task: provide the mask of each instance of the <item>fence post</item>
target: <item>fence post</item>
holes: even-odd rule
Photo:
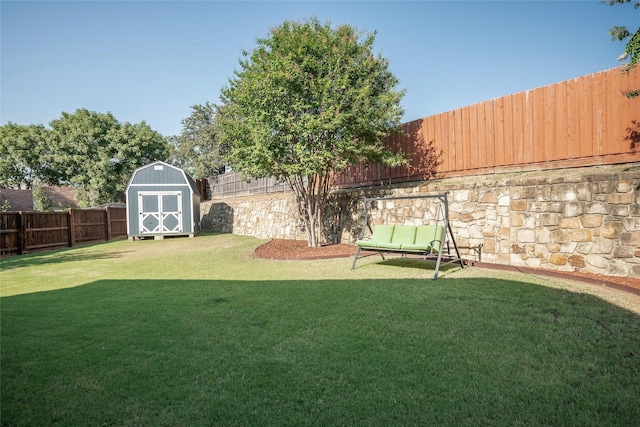
[[[105,214],[104,216],[105,220],[105,230],[106,236],[105,234],[106,241],[112,240],[111,239],[112,230],[111,227],[111,220],[110,209],[108,206],[104,208]]]
[[[23,213],[21,210],[19,213],[18,211],[17,222],[18,238],[17,240],[18,254],[22,254],[26,252],[23,251],[23,247],[26,247],[25,240],[25,230],[23,227]]]
[[[29,236],[27,235],[28,223],[29,223],[28,218],[28,213],[20,211],[20,233],[21,237],[20,254],[24,254],[28,253],[28,248]]]
[[[68,226],[69,246],[71,247],[75,246],[75,242],[76,238],[75,234],[74,217],[74,209],[70,208],[68,210]]]

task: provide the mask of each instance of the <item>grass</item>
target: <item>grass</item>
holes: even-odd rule
[[[122,241],[4,259],[0,273],[1,424],[5,426],[68,425],[196,426],[201,425],[299,426],[314,425],[581,425],[638,425],[640,414],[640,319],[635,299],[626,309],[600,297],[580,292],[578,285],[537,277],[474,269],[448,269],[437,282],[430,281],[433,265],[405,260],[380,261],[374,257],[360,261],[356,270],[350,271],[350,259],[311,261],[273,261],[253,259],[252,250],[262,242],[252,238],[227,235],[205,235],[200,237],[136,242]]]

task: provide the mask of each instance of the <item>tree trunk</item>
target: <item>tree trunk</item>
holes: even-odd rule
[[[330,177],[324,176],[312,175],[305,177],[306,180],[301,177],[285,177],[285,179],[293,190],[295,195],[299,213],[304,225],[309,247],[320,247],[322,236],[322,215],[326,202],[331,180]]]
[[[307,179],[307,211],[306,209],[308,220],[308,245],[311,247],[320,247],[320,233],[321,235],[320,224],[318,221],[318,210],[319,204],[317,188],[316,189],[318,176],[309,176]]]

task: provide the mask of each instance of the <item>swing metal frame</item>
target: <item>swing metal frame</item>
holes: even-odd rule
[[[408,254],[419,255],[425,259],[436,260],[435,270],[433,280],[437,280],[440,267],[451,263],[459,263],[460,267],[464,269],[464,262],[460,255],[452,230],[449,220],[449,212],[447,192],[439,194],[431,195],[366,198],[364,198],[365,217],[363,227],[359,239],[363,239],[365,235],[367,228],[372,232],[374,231],[369,223],[370,217],[369,213],[372,202],[414,199],[436,199],[440,202],[444,212],[444,231],[441,244],[438,251],[431,250],[427,252],[403,251],[402,249],[374,248],[366,247],[365,249],[358,246],[352,265],[353,270],[361,250],[379,253],[383,260],[385,260],[384,253],[401,253],[403,256]],[[451,255],[450,245],[452,243],[455,253]],[[438,223],[439,210],[436,214],[436,223]],[[447,255],[443,254],[445,243]]]

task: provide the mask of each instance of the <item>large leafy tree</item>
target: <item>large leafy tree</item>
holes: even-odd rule
[[[208,102],[204,104],[198,104],[191,107],[192,111],[190,116],[182,120],[182,130],[180,135],[169,138],[171,149],[171,163],[185,170],[192,176],[196,178],[207,178],[217,175],[224,167],[222,156],[224,148],[220,143],[218,136],[218,129],[216,123],[216,106]]]
[[[60,174],[60,183],[69,184],[76,187],[80,205],[87,206],[102,204],[120,200],[127,181],[134,169],[155,160],[166,160],[168,155],[168,146],[162,135],[152,129],[144,122],[137,124],[119,123],[111,113],[104,114],[78,108],[74,114],[63,112],[61,117],[50,122],[52,151],[49,155],[49,162],[54,165]]]
[[[257,46],[252,52],[244,51],[234,76],[222,91],[223,110],[220,118],[222,139],[230,145],[229,161],[234,168],[251,177],[275,176],[286,181],[293,188],[310,247],[321,244],[321,223],[330,190],[337,174],[349,165],[364,162],[380,162],[390,165],[404,163],[404,157],[399,153],[391,153],[384,147],[383,138],[399,128],[403,112],[399,104],[404,92],[398,89],[398,80],[389,70],[387,59],[373,53],[375,34],[363,34],[347,24],[336,27],[313,18],[301,23],[288,21],[270,31],[269,36],[257,40]]]
[[[0,186],[16,188],[33,188],[37,183],[44,184],[56,183],[59,177],[48,161],[50,149],[48,142],[50,138],[50,131],[41,125],[19,125],[10,122],[0,128]]]
[[[623,41],[629,39],[626,44],[624,53],[618,59],[624,63],[623,69],[627,71],[637,66],[640,59],[640,27],[633,33],[625,26],[614,26],[608,31],[613,40]],[[609,5],[623,4],[632,2],[632,0],[606,0]],[[627,92],[627,97],[633,97],[640,96],[640,90],[634,90]],[[640,9],[640,0],[635,0],[634,9]]]

